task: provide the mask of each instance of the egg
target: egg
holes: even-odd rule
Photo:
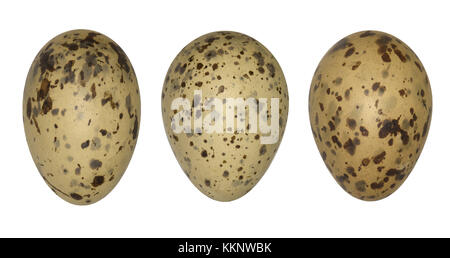
[[[35,164],[41,176],[54,193],[70,203],[79,205],[95,203],[108,194],[120,180],[130,161],[137,141],[140,119],[140,100],[138,84],[134,70],[128,58],[122,49],[108,37],[97,32],[86,30],[74,30],[60,34],[48,42],[40,51],[34,60],[27,76],[23,97],[23,121],[28,146]]]
[[[280,66],[271,53],[260,43],[254,39],[241,33],[220,31],[207,34],[196,39],[183,48],[173,61],[166,75],[162,92],[162,114],[166,133],[175,156],[183,171],[197,189],[207,196],[218,201],[230,201],[240,198],[252,189],[264,175],[275,155],[283,136],[287,120],[289,99],[286,82]]]
[[[351,195],[362,200],[370,201],[383,199],[398,189],[410,174],[418,159],[424,146],[430,126],[432,111],[432,94],[428,77],[423,65],[415,53],[403,42],[394,36],[378,31],[364,31],[347,36],[335,44],[325,55],[320,62],[313,77],[309,94],[309,114],[311,127],[315,141],[326,166],[339,185]]]

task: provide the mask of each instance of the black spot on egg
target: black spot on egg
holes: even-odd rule
[[[267,148],[266,145],[262,145],[259,150],[259,154],[260,156],[265,154],[267,152]]]
[[[121,68],[122,69],[127,73],[131,72],[130,71],[130,68],[128,64],[128,59],[126,55],[122,49],[118,45],[113,42],[110,42],[109,44],[113,50],[117,53],[118,57],[117,61]]]
[[[87,140],[81,144],[81,148],[84,149],[88,147],[90,143],[90,140]]]
[[[97,187],[103,184],[104,182],[104,176],[95,176],[91,184],[93,187]]]
[[[70,196],[74,199],[78,201],[78,200],[82,200],[83,199],[82,196],[76,193],[71,193]]]
[[[101,161],[96,159],[92,159],[90,162],[90,166],[92,170],[93,169],[97,170],[102,166],[102,162]]]

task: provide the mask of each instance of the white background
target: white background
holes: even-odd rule
[[[449,115],[450,93],[449,72],[450,22],[448,1],[304,1],[194,1],[40,1],[3,1],[0,5],[0,126],[0,236],[109,237],[345,237],[450,236],[450,222]],[[284,71],[290,94],[290,111],[285,135],[274,161],[258,185],[243,198],[227,203],[214,201],[201,194],[189,181],[177,163],[165,135],[160,111],[160,94],[167,69],[180,50],[192,40],[206,33],[218,30],[232,30],[250,35],[265,45],[277,59]],[[122,47],[134,66],[140,84],[142,107],[142,121],[137,146],[129,167],[118,185],[106,198],[91,206],[76,206],[63,201],[48,188],[36,169],[28,149],[22,124],[22,94],[28,70],[36,54],[44,44],[59,33],[79,28],[96,30],[110,37]],[[434,112],[427,142],[415,169],[400,189],[388,198],[377,202],[366,202],[355,199],[343,191],[328,172],[315,145],[309,124],[308,95],[311,78],[321,58],[334,43],[348,34],[367,29],[385,31],[398,37],[412,48],[422,61],[429,75],[433,92]]]

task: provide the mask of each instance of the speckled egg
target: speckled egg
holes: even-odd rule
[[[26,137],[33,160],[45,182],[59,197],[73,204],[91,204],[103,198],[115,187],[126,169],[133,153],[137,141],[140,118],[140,100],[138,84],[135,73],[129,60],[123,50],[111,39],[97,32],[85,30],[75,30],[60,34],[48,42],[38,54],[32,64],[27,77],[23,98],[23,118]]]
[[[190,181],[206,196],[219,201],[230,201],[240,198],[252,189],[265,173],[274,157],[281,141],[287,121],[288,109],[288,90],[281,67],[273,56],[261,43],[246,35],[235,32],[214,32],[202,36],[189,43],[176,57],[170,67],[166,76],[162,92],[162,112],[166,134],[176,158]]]
[[[353,34],[342,39],[331,48],[322,59],[314,75],[309,92],[309,112],[312,131],[320,153],[328,169],[341,187],[351,195],[362,200],[377,200],[387,197],[399,188],[409,175],[417,161],[425,143],[431,120],[432,108],[432,94],[427,74],[423,65],[415,53],[403,42],[394,36],[378,31],[366,31]]]

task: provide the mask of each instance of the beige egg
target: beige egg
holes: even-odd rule
[[[283,135],[288,115],[288,93],[284,75],[277,61],[263,45],[251,37],[235,32],[214,32],[202,36],[188,44],[177,56],[170,67],[165,80],[162,95],[162,112],[166,134],[176,158],[189,179],[206,196],[219,201],[230,201],[241,197],[251,190],[263,176],[274,157]]]
[[[311,85],[309,99],[309,111],[311,127],[317,146],[328,169],[341,187],[354,197],[364,200],[377,200],[387,197],[399,188],[409,175],[417,161],[424,146],[431,121],[432,107],[432,94],[428,78],[423,65],[417,56],[405,43],[393,36],[379,31],[365,31],[353,34],[342,39],[331,48],[322,59],[314,75]]]
[[[27,142],[33,159],[42,177],[47,184],[59,197],[73,204],[91,204],[103,198],[115,187],[125,171],[132,156],[137,141],[140,118],[140,99],[137,79],[130,62],[122,49],[111,39],[97,32],[85,30],[74,30],[60,34],[48,42],[38,54],[32,64],[27,77],[23,98],[23,118]]]

